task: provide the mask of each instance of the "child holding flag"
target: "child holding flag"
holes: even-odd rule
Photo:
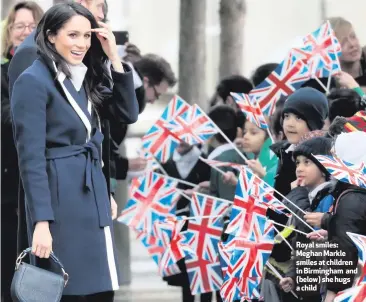
[[[330,151],[332,144],[332,140],[324,137],[315,137],[301,143],[293,152],[293,156],[296,163],[296,174],[297,180],[294,184],[294,188],[287,197],[299,207],[305,211],[310,212],[328,212],[333,204],[333,198],[330,194],[330,190],[332,185],[329,179],[329,174],[325,168],[319,163],[313,155],[330,155]],[[286,275],[287,277],[282,279],[280,283],[282,289],[286,292],[295,288],[296,272],[295,261],[300,259],[293,257],[289,271]],[[319,292],[304,295],[304,301],[322,301]],[[303,235],[296,232],[293,242],[295,247],[297,242],[308,243],[311,241]],[[307,233],[308,229],[303,223],[295,218],[296,220],[293,224],[297,229]],[[307,195],[297,194],[299,188]],[[286,205],[296,211],[291,204]],[[305,215],[298,211],[300,217]],[[301,295],[304,293],[298,293]]]

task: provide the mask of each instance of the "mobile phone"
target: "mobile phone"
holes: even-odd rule
[[[128,31],[116,31],[112,32],[114,33],[116,40],[116,44],[119,45],[123,45],[127,42],[129,41],[129,35]]]

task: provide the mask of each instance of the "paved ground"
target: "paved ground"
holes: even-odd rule
[[[130,247],[133,253],[131,253],[132,261],[131,265],[132,275],[132,281],[131,285],[121,287],[115,298],[115,302],[171,302],[175,301],[180,302],[181,298],[180,288],[168,286],[159,276],[157,272],[157,267],[148,255],[146,250],[140,242],[133,238],[131,238],[131,245]]]

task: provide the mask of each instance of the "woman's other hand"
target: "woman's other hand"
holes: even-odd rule
[[[32,246],[32,254],[33,254],[40,258],[49,258],[50,254],[52,250],[52,238],[49,227],[49,222],[47,221],[41,221],[36,224],[33,235]]]

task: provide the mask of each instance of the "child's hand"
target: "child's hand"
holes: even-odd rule
[[[253,172],[255,174],[260,178],[262,179],[266,174],[266,170],[265,169],[258,160],[248,160],[247,163],[248,166]]]
[[[316,241],[322,241],[326,240],[327,236],[328,236],[328,232],[326,230],[320,229],[322,230],[315,231],[308,234],[307,235],[306,237],[311,240]]]
[[[199,186],[197,186],[191,189],[187,189],[183,191],[184,194],[190,197],[192,196],[194,192],[198,192],[199,188]]]
[[[304,217],[305,221],[309,224],[315,227],[321,227],[321,221],[324,214],[324,213],[315,212],[313,213],[307,213]]]
[[[324,302],[333,302],[337,294],[335,292],[328,290],[326,294],[326,296]]]
[[[287,292],[285,293],[292,291],[294,288],[295,284],[294,280],[290,277],[285,277],[280,280],[280,285],[283,291]]]
[[[336,80],[341,87],[346,87],[344,88],[352,89],[358,87],[359,87],[359,85],[351,75],[343,71],[342,71],[335,75]]]
[[[234,185],[232,186],[236,186],[238,182],[238,180],[234,173],[230,171],[226,172],[223,176],[223,179],[224,183]]]
[[[293,189],[299,187],[306,185],[305,184],[303,179],[297,179],[291,183],[291,189]]]
[[[198,184],[198,189],[209,189],[210,187],[210,181],[204,181]]]

